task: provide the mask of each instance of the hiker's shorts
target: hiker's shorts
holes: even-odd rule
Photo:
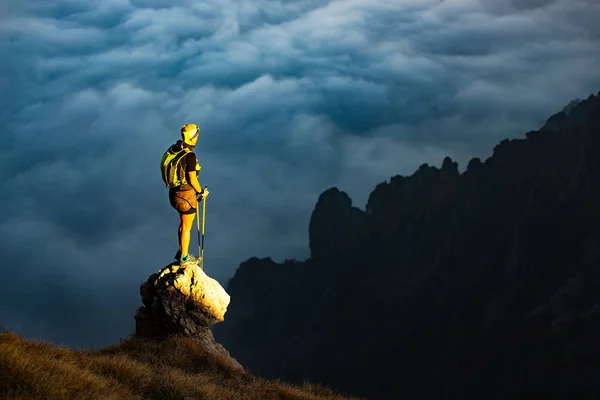
[[[198,206],[197,194],[195,190],[187,190],[183,191],[169,191],[169,198],[171,206],[180,213],[185,214],[191,214],[195,213]]]

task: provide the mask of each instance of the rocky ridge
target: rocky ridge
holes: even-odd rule
[[[302,262],[287,259],[283,264],[255,257],[242,263],[226,288],[233,299],[226,322],[214,327],[215,337],[244,365],[263,374],[296,382],[306,378],[374,399],[401,398],[541,398],[552,399],[593,397],[600,387],[592,373],[600,369],[600,311],[600,99],[600,93],[575,103],[549,118],[541,129],[526,133],[524,138],[501,140],[488,160],[472,159],[462,175],[451,158],[444,159],[440,169],[424,164],[411,176],[396,176],[374,187],[364,211],[352,206],[351,199],[337,187],[326,190],[319,198],[309,223],[310,258]]]

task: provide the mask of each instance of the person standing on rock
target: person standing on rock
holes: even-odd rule
[[[184,124],[181,129],[182,140],[179,140],[164,153],[161,162],[161,173],[163,181],[169,189],[169,200],[172,207],[179,212],[180,220],[178,235],[179,249],[174,258],[179,261],[179,265],[195,264],[202,260],[188,253],[190,239],[190,235],[199,201],[204,199],[209,193],[207,189],[203,189],[198,180],[198,174],[201,168],[193,150],[197,142],[200,128],[194,124]]]

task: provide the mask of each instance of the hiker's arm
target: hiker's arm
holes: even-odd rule
[[[197,168],[198,168],[197,161],[196,157],[194,153],[187,154],[185,159],[186,165],[186,175],[188,184],[194,188],[197,193],[202,193],[202,188],[199,182],[197,177],[198,173]]]
[[[195,189],[197,193],[201,193],[203,190],[197,178],[197,174],[196,171],[190,171],[188,172],[187,173],[187,180],[190,185]]]

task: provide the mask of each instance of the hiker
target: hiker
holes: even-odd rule
[[[161,161],[161,172],[163,180],[169,189],[169,199],[171,206],[180,214],[180,222],[178,234],[179,249],[174,258],[179,261],[179,265],[194,264],[200,262],[200,255],[196,257],[188,252],[190,240],[190,232],[192,228],[199,201],[205,199],[209,192],[201,187],[197,177],[201,167],[193,150],[198,139],[199,127],[194,124],[184,124],[181,129],[181,135],[182,139],[173,144],[164,154]]]

